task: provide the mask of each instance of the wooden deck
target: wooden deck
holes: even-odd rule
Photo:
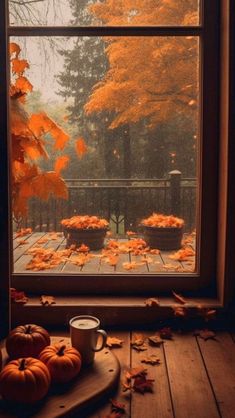
[[[127,332],[113,331],[108,334],[123,339],[123,346],[119,348],[112,348],[113,353],[117,356],[120,362],[122,371],[118,390],[109,397],[125,404],[125,414],[119,416],[125,418],[234,418],[235,404],[235,335],[227,332],[217,332],[215,339],[210,339],[206,341],[199,337],[194,336],[193,331],[188,333],[174,332],[172,340],[167,340],[159,347],[152,347],[147,344],[147,351],[138,352],[131,348],[130,342],[133,337],[133,331]],[[125,371],[142,365],[146,366],[148,379],[154,379],[152,393],[123,392],[122,383]],[[108,399],[104,399],[99,404],[79,416],[79,418],[104,418],[116,415],[109,415],[111,410]],[[160,365],[152,365],[141,363],[141,359],[152,354],[158,355],[160,361]],[[147,337],[153,335],[153,331],[143,331],[137,331],[143,333]]]
[[[27,267],[32,259],[32,251],[36,248],[41,248],[47,250],[52,249],[53,256],[57,253],[58,257],[66,247],[66,240],[62,233],[51,233],[35,232],[22,237],[18,237],[14,236],[13,242],[14,258],[14,273],[32,273],[32,271],[41,271],[44,273],[55,273],[60,272],[65,274],[70,273],[78,274],[115,273],[136,274],[140,273],[181,272],[193,272],[195,264],[195,256],[190,256],[181,261],[170,258],[176,251],[162,251],[157,254],[153,254],[149,253],[145,254],[135,255],[132,252],[120,253],[115,262],[107,257],[101,257],[101,251],[91,251],[89,257],[87,257],[84,264],[78,265],[80,261],[76,259],[75,254],[78,255],[78,253],[73,253],[68,256],[61,256],[61,262],[53,267],[48,268],[50,263],[50,255],[44,264],[33,270]],[[194,248],[194,243],[189,240],[188,247]],[[125,243],[128,239],[124,240],[119,239],[118,243]]]

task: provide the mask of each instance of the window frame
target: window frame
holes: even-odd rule
[[[234,147],[231,136],[234,131],[234,120],[231,102],[234,91],[234,82],[232,76],[231,66],[234,62],[234,44],[231,37],[234,30],[233,25],[229,24],[234,16],[234,6],[230,0],[203,0],[203,9],[204,29],[201,25],[194,27],[153,27],[149,28],[121,27],[33,27],[12,27],[6,29],[7,1],[1,2],[0,16],[1,36],[6,42],[2,43],[0,53],[5,59],[6,65],[0,73],[0,79],[1,85],[8,85],[8,71],[9,65],[6,44],[9,36],[18,35],[22,36],[55,35],[91,35],[144,35],[149,36],[199,34],[204,31],[205,35],[202,52],[204,61],[202,81],[202,93],[204,105],[202,109],[203,127],[203,136],[209,138],[218,138],[215,142],[208,141],[203,143],[204,150],[200,159],[200,176],[204,178],[201,194],[200,208],[198,216],[201,220],[201,233],[198,240],[200,247],[201,278],[196,274],[189,274],[178,275],[171,274],[157,275],[99,275],[60,275],[52,274],[48,275],[38,274],[28,275],[11,273],[12,260],[11,225],[9,213],[10,187],[10,168],[7,164],[7,149],[10,153],[9,141],[7,105],[1,115],[1,132],[4,139],[1,153],[3,177],[2,211],[3,215],[1,219],[3,231],[1,242],[1,248],[6,252],[7,247],[7,257],[2,257],[1,269],[6,280],[2,280],[1,288],[7,294],[10,283],[14,287],[39,293],[43,291],[58,293],[65,292],[63,281],[69,279],[71,283],[67,292],[90,294],[142,294],[161,293],[171,289],[198,292],[202,295],[209,293],[216,297],[215,279],[217,279],[217,284],[222,303],[226,302],[226,295],[231,294],[231,279],[234,269],[231,262],[232,246],[235,239],[229,226],[233,225],[232,210],[234,206],[234,193],[232,185],[232,155],[234,155]],[[221,107],[219,112],[219,90],[220,81],[229,98],[226,108]],[[8,93],[6,87],[1,92],[1,103],[8,103]],[[227,127],[226,134],[221,128],[219,136],[219,120],[222,125]],[[223,55],[225,62],[220,62]],[[215,147],[212,154],[211,147]],[[222,254],[221,258],[215,254]],[[221,101],[228,100],[224,97]],[[208,171],[208,166],[213,169]],[[210,46],[213,39],[213,47]],[[230,42],[228,47],[228,38]]]

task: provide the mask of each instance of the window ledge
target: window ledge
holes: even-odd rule
[[[199,304],[203,308],[211,308],[221,310],[222,306],[219,300],[210,298],[187,298],[187,302],[183,305],[176,302],[173,298],[167,297],[158,298],[160,302],[159,306],[148,307],[145,303],[146,298],[142,297],[88,296],[60,297],[62,296],[55,297],[55,304],[48,306],[41,305],[39,296],[31,296],[25,305],[14,303],[12,305],[12,326],[30,322],[38,323],[42,325],[67,327],[70,318],[77,315],[86,314],[97,316],[101,319],[103,325],[108,326],[135,326],[156,324],[156,321],[167,319],[176,318],[172,307],[185,307],[187,310],[187,315],[191,318],[198,316],[198,308]]]

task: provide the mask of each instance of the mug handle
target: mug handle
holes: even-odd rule
[[[93,351],[97,352],[102,350],[105,347],[107,339],[107,334],[104,330],[100,329],[96,330],[96,332],[100,334],[102,337],[102,342],[100,347],[97,347],[93,348]]]

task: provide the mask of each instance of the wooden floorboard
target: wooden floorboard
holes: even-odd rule
[[[158,255],[148,253],[144,256],[140,255],[135,255],[131,253],[126,253],[118,255],[118,260],[116,266],[111,266],[106,259],[100,257],[102,251],[94,251],[90,253],[95,255],[95,257],[90,259],[84,266],[78,266],[71,262],[73,255],[70,256],[66,262],[63,262],[53,268],[43,270],[43,274],[59,272],[66,273],[80,274],[84,273],[89,274],[104,273],[109,274],[124,273],[126,274],[131,273],[144,274],[148,273],[193,271],[194,259],[196,257],[191,257],[184,262],[171,259],[169,256],[175,253],[175,251],[161,251]],[[28,252],[29,249],[39,246],[43,248],[52,248],[56,251],[58,251],[66,248],[66,241],[63,235],[59,234],[57,239],[51,239],[51,233],[35,232],[33,234],[18,238],[14,238],[13,242],[14,256],[14,273],[30,273],[30,271],[25,268],[32,258],[32,256]],[[127,241],[122,239],[119,241]],[[24,240],[26,244],[22,244]]]
[[[211,383],[222,418],[233,418],[235,415],[235,344],[230,334],[226,333],[217,333],[215,340],[211,339],[206,341],[198,338],[198,342],[209,378]]]

